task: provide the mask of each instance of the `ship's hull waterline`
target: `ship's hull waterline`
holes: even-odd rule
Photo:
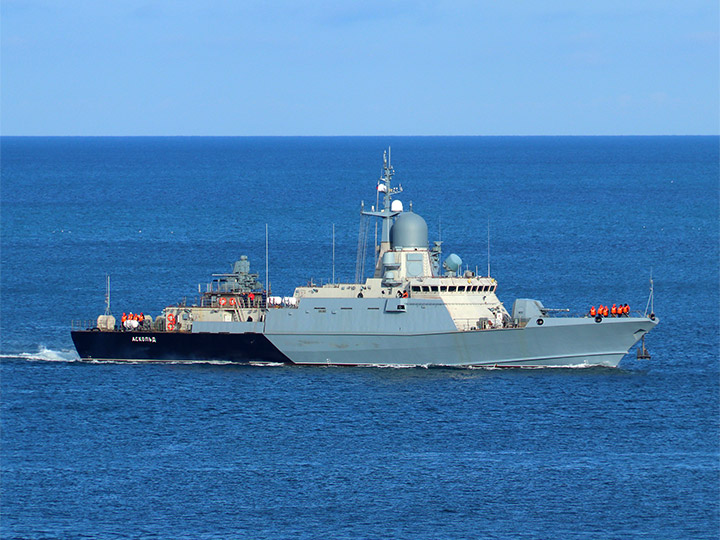
[[[266,362],[311,365],[380,366],[526,367],[617,366],[625,355],[659,321],[646,318],[628,318],[604,319],[600,324],[589,318],[573,319],[547,318],[542,327],[534,323],[525,327],[469,332],[447,332],[406,335],[376,334],[314,334],[206,333],[157,332],[106,332],[76,331],[71,335],[82,360],[139,361],[174,361],[195,362],[222,361],[245,364]]]

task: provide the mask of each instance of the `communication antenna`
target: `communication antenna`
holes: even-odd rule
[[[110,306],[110,278],[109,274],[106,274],[106,296],[105,298],[106,302],[106,306],[105,315],[107,316],[111,315]]]
[[[490,277],[490,219],[488,216],[487,225],[487,276]]]
[[[265,227],[265,264],[266,286],[266,291],[265,298],[266,310],[268,305],[269,287],[269,275],[268,252],[268,225],[266,222]]]
[[[332,283],[335,284],[335,225],[333,222],[332,227]]]

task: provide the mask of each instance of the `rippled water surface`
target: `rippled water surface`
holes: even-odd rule
[[[2,138],[1,364],[2,416],[0,535],[4,538],[717,538],[720,527],[718,421],[718,141],[715,137],[519,138]],[[104,310],[105,274],[112,276],[112,310],[154,313],[186,296],[245,253],[264,280],[265,223],[270,231],[270,281],[276,294],[290,295],[295,285],[332,276],[332,224],[336,227],[336,275],[345,281],[354,278],[360,200],[373,205],[382,149],[390,143],[402,200],[427,219],[432,240],[442,236],[445,255],[455,251],[472,268],[487,268],[487,225],[490,220],[492,273],[508,308],[516,297],[540,298],[546,306],[582,311],[592,304],[622,302],[644,311],[652,271],[660,324],[646,339],[652,361],[626,356],[619,369],[505,370],[267,367],[214,364],[107,364],[78,362],[69,337],[70,320],[92,319]]]

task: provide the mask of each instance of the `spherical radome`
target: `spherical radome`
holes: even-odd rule
[[[420,216],[412,212],[402,212],[396,219],[390,231],[390,240],[392,248],[418,248],[427,249],[428,245],[428,228],[424,219]]]

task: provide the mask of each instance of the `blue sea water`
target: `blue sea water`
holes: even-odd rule
[[[0,353],[1,417],[0,537],[5,538],[453,538],[719,538],[720,523],[718,137],[21,138],[1,138]],[[155,315],[166,305],[194,296],[198,286],[246,253],[264,281],[265,223],[269,232],[269,278],[274,294],[290,295],[296,284],[332,279],[332,226],[336,232],[336,277],[354,279],[361,200],[375,205],[375,183],[381,172],[382,150],[390,144],[402,201],[427,219],[432,240],[442,237],[444,253],[457,252],[471,268],[487,268],[487,228],[490,223],[490,265],[506,307],[517,297],[539,298],[545,305],[580,312],[597,303],[625,302],[644,311],[652,272],[659,325],[646,339],[653,360],[640,362],[630,353],[618,369],[500,370],[259,367],[223,365],[94,364],[78,362],[69,337],[70,320],[94,318],[104,310],[105,275],[111,275],[113,312],[142,311]]]

